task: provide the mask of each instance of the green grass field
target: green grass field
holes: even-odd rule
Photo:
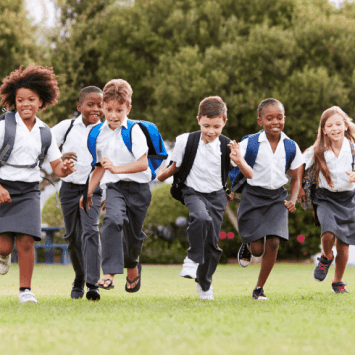
[[[194,280],[179,278],[180,266],[142,266],[142,289],[137,294],[129,294],[124,291],[124,275],[117,275],[115,279],[115,289],[101,292],[101,301],[70,300],[70,292],[73,273],[71,266],[49,266],[39,265],[35,267],[32,289],[38,300],[38,304],[19,304],[17,297],[18,291],[18,266],[14,264],[8,274],[0,277],[0,334],[1,354],[184,354],[248,354],[355,354],[354,332],[355,328],[355,267],[348,267],[344,278],[350,291],[349,295],[336,295],[330,292],[334,267],[330,267],[330,276],[322,283],[315,282],[312,276],[313,265],[301,264],[276,264],[265,288],[268,301],[256,301],[251,298],[251,293],[256,281],[260,265],[253,265],[245,269],[235,265],[219,265],[213,281],[215,301],[199,301]]]

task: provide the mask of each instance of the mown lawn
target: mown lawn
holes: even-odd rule
[[[260,266],[253,265],[245,269],[235,265],[220,265],[215,275],[213,284],[215,301],[199,301],[194,281],[179,277],[180,266],[143,266],[141,290],[135,294],[129,294],[124,291],[124,275],[117,275],[115,281],[116,289],[101,292],[101,301],[71,300],[69,296],[73,274],[71,266],[49,266],[39,265],[34,268],[33,289],[39,304],[19,304],[17,297],[18,289],[18,266],[14,264],[8,274],[0,277],[0,334],[1,354],[183,354],[247,354],[355,354],[355,267],[348,267],[344,279],[348,283],[349,295],[334,295],[330,290],[334,267],[330,268],[330,276],[322,283],[316,282],[312,277],[313,266],[302,264],[277,264],[264,288],[269,301],[256,301],[251,298],[251,293],[256,281]]]

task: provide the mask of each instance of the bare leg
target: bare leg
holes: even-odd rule
[[[258,257],[262,256],[264,253],[265,246],[264,245],[264,238],[260,239],[260,240],[250,243],[250,251],[253,256]]]
[[[334,257],[332,249],[334,245],[336,238],[336,237],[333,233],[329,232],[325,232],[321,237],[321,241],[323,249],[323,253],[322,256],[323,256],[328,260],[332,260]]]
[[[349,245],[343,243],[340,239],[336,238],[336,243],[337,255],[335,259],[335,274],[332,283],[341,282],[346,268],[349,257]]]
[[[5,233],[0,235],[0,255],[5,257],[12,253],[12,252],[14,248],[14,243],[13,238],[11,238],[9,234],[5,234]]]
[[[277,256],[279,245],[280,240],[279,237],[273,236],[267,236],[266,238],[265,247],[265,251],[262,259],[260,272],[256,287],[263,287],[266,282],[271,271],[275,263]]]
[[[31,288],[31,283],[34,266],[35,255],[34,246],[34,241],[33,237],[26,235],[17,235],[16,240],[16,244],[18,252],[18,258],[20,274],[20,287],[25,287]]]

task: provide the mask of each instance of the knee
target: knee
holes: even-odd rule
[[[210,226],[210,225],[212,222],[212,218],[206,214],[199,214],[197,215],[192,215],[190,221],[191,219],[191,223],[198,223],[199,225],[206,226]]]
[[[0,255],[5,256],[11,254],[14,248],[14,244],[11,238],[6,235],[5,236],[1,235],[0,238]]]
[[[17,249],[19,253],[26,253],[30,252],[34,250],[34,240],[32,237],[28,236],[20,236],[22,237],[18,237],[16,241]]]
[[[256,257],[259,257],[263,255],[264,251],[264,243],[262,242],[256,241],[258,242],[251,243],[250,246],[250,250],[252,255]]]
[[[103,223],[103,228],[112,227],[112,226],[116,227],[117,226],[121,229],[122,229],[124,224],[124,220],[122,216],[107,215],[106,213]]]
[[[277,253],[277,252],[279,248],[280,240],[278,237],[267,237],[266,241],[266,245],[269,250],[275,253]]]

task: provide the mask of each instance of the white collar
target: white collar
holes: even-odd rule
[[[258,142],[259,140],[259,142],[268,141],[265,131],[262,131],[259,136]],[[281,134],[280,141],[282,141],[287,138],[289,139],[287,135],[282,131],[281,130]]]
[[[83,125],[86,127],[84,124],[83,121],[82,114],[81,114],[75,119],[74,120],[74,125],[82,124]],[[92,125],[92,127],[96,125],[101,123],[101,121],[100,119],[97,123],[93,124],[89,124],[87,127],[91,127]]]
[[[219,135],[213,142],[209,143],[206,144],[202,139],[202,134],[201,132],[200,142],[199,140],[199,145],[209,146],[210,147],[214,150],[216,151],[220,146],[220,144]]]
[[[118,126],[116,130],[118,129],[122,129],[121,128],[123,125],[127,130],[127,121],[128,117],[126,115],[125,118],[123,122],[121,124],[119,128]],[[107,120],[105,119],[104,123],[102,128],[104,129],[108,129],[111,130],[111,128],[110,128]]]
[[[25,125],[24,121],[22,119],[17,111],[16,110],[15,117],[16,123],[20,125]],[[33,127],[33,128],[38,127],[45,127],[44,123],[36,116],[35,117],[35,123]]]

